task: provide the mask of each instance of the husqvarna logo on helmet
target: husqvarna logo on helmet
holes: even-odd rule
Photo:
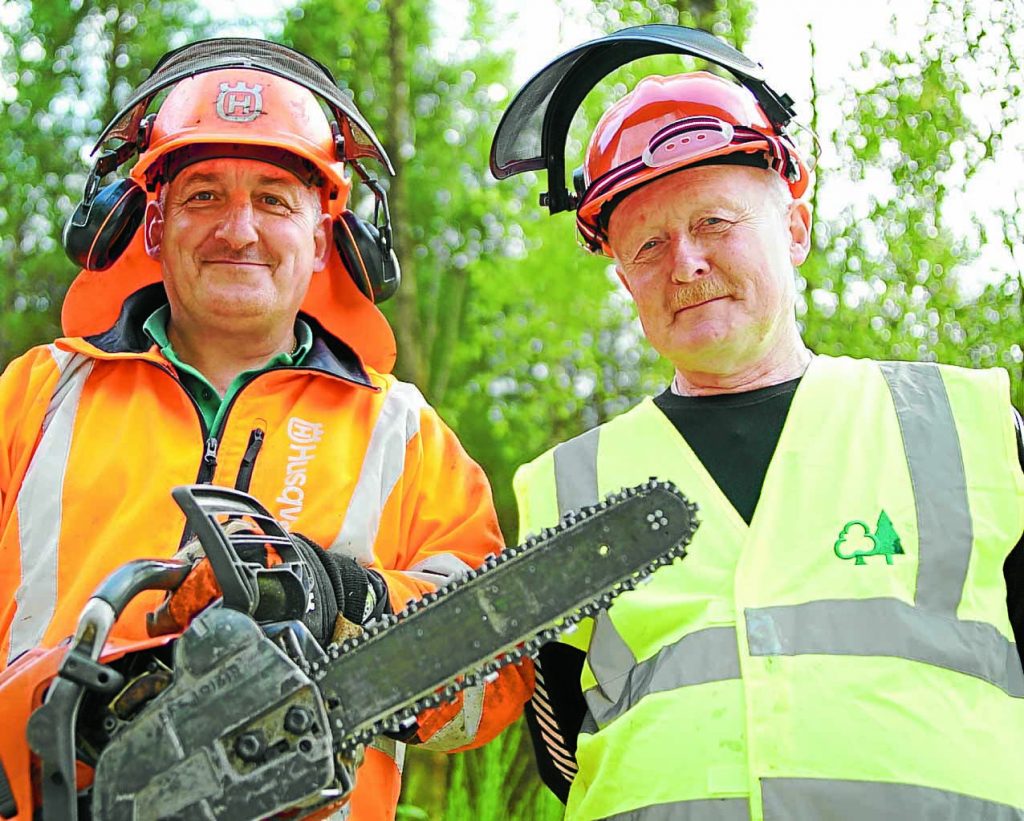
[[[219,117],[224,120],[232,122],[249,122],[255,120],[262,112],[262,86],[258,84],[251,87],[240,81],[234,87],[224,82],[219,85],[220,92],[216,104],[216,110]]]

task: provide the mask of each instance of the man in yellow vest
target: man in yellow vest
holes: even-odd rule
[[[747,88],[705,72],[644,79],[600,119],[587,150],[577,221],[585,242],[614,260],[619,278],[635,302],[647,340],[676,368],[670,387],[613,420],[560,445],[520,469],[514,481],[524,533],[556,523],[561,513],[653,476],[674,481],[699,507],[701,524],[686,559],[658,572],[649,584],[622,596],[611,610],[541,652],[529,718],[544,781],[567,802],[567,818],[664,819],[1024,819],[1024,674],[1015,636],[1024,638],[1024,481],[1020,418],[1010,406],[1007,375],[1001,370],[974,371],[926,363],[879,362],[816,356],[803,343],[795,317],[794,272],[810,252],[809,172],[798,150]]]

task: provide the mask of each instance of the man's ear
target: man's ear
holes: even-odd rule
[[[314,260],[313,271],[317,272],[325,269],[329,261],[331,246],[333,239],[333,219],[328,213],[322,213],[314,232]]]
[[[148,256],[159,262],[164,222],[162,208],[158,200],[150,200],[147,204],[144,219],[144,233],[145,249]]]
[[[788,226],[791,239],[789,252],[792,264],[796,267],[802,264],[810,254],[811,240],[811,231],[812,219],[810,207],[805,201],[801,200],[793,203],[789,210],[788,219]]]

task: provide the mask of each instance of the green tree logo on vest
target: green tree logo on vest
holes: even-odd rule
[[[834,553],[842,560],[854,559],[856,565],[865,565],[867,556],[884,556],[887,565],[893,565],[893,555],[905,553],[891,520],[883,509],[879,515],[874,534],[865,522],[858,520],[849,521],[842,529],[834,545]],[[844,553],[841,548],[845,545],[849,552]]]

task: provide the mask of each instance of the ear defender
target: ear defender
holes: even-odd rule
[[[112,266],[127,247],[142,221],[146,206],[146,192],[132,180],[125,178],[102,187],[91,197],[87,195],[78,205],[65,226],[62,237],[63,246],[68,257],[83,269],[102,272]],[[383,231],[346,209],[333,223],[333,237],[344,266],[361,292],[376,305],[395,295],[401,279],[400,264],[388,238],[390,232],[388,224]]]
[[[383,232],[375,225],[360,218],[349,210],[345,210],[333,223],[333,236],[342,262],[360,291],[375,304],[382,302],[394,295],[400,284],[401,274],[399,261],[386,236],[391,232],[386,228]]]
[[[146,194],[132,179],[121,179],[103,187],[91,198],[87,196],[77,207],[65,226],[62,237],[63,246],[68,257],[82,268],[94,271],[103,271],[112,266],[130,242],[143,218],[146,205]]]

